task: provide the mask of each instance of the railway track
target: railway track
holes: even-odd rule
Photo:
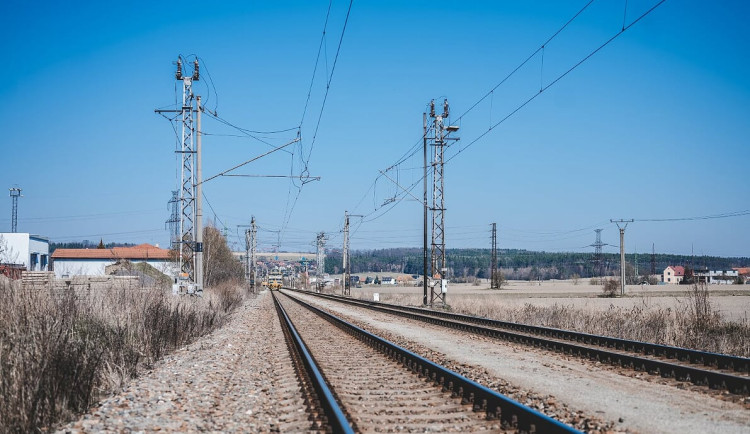
[[[500,431],[541,432],[579,432],[572,428],[394,344],[291,296],[274,292],[274,300],[301,378],[313,423],[312,429],[336,432],[427,431],[496,432]]]
[[[750,390],[750,359],[740,357],[635,341],[550,328],[501,321],[467,315],[353,299],[340,296],[293,290],[331,300],[472,333],[529,345],[614,365],[712,388],[725,390],[738,395],[748,395]]]

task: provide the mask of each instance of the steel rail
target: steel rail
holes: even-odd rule
[[[289,333],[292,339],[292,343],[297,350],[308,377],[316,393],[320,407],[324,414],[325,418],[324,422],[333,433],[354,433],[349,421],[341,409],[327,383],[323,377],[320,370],[288,315],[277,299],[275,295],[273,295],[274,302],[280,317],[283,318],[282,325]]]
[[[716,389],[725,389],[733,393],[747,395],[750,390],[750,378],[684,365],[619,353],[606,349],[593,348],[573,343],[556,341],[551,338],[567,339],[616,350],[649,353],[692,363],[700,360],[704,365],[711,363],[740,372],[746,372],[749,359],[739,357],[634,341],[562,330],[500,321],[466,315],[434,311],[420,308],[397,306],[384,303],[356,300],[345,297],[295,290],[303,293],[405,317],[446,327],[561,352],[650,373]],[[464,321],[478,323],[513,331],[501,330],[455,321]],[[710,358],[714,355],[724,357]]]
[[[484,386],[376,335],[366,331],[348,322],[290,295],[284,294],[290,299],[315,313],[384,354],[402,364],[413,372],[436,386],[440,386],[444,392],[450,392],[453,397],[461,399],[463,405],[472,405],[473,411],[484,411],[488,419],[499,419],[504,426],[511,427],[527,432],[552,433],[579,433],[575,429]]]

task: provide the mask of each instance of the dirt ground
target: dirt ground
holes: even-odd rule
[[[599,297],[602,293],[601,285],[590,285],[588,280],[582,279],[577,282],[557,280],[537,282],[519,281],[508,281],[501,290],[490,290],[488,284],[449,284],[447,299],[449,305],[454,298],[482,298],[491,297],[493,302],[511,308],[523,307],[526,303],[538,306],[564,305],[582,309],[605,310],[611,306],[629,308],[636,306],[655,309],[678,308],[686,302],[685,294],[689,287],[678,285],[627,285],[624,297],[610,298]],[[750,322],[750,285],[709,285],[710,299],[713,309],[719,311],[725,321]],[[396,298],[408,301],[415,305],[421,304],[423,290],[421,286],[371,285],[363,285],[362,288],[352,288],[352,297],[372,299],[374,293],[378,293],[381,301],[387,302]]]

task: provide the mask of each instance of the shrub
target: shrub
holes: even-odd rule
[[[618,290],[621,286],[619,280],[612,278],[610,278],[605,280],[602,286],[603,296],[606,297],[616,297]]]

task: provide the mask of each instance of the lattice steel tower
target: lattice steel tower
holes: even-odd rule
[[[18,198],[21,197],[21,191],[23,190],[17,187],[9,188],[10,194],[12,201],[12,209],[11,232],[16,234],[17,230],[17,220],[18,202]]]
[[[446,98],[444,102],[442,115],[436,115],[434,99],[430,103],[430,117],[433,121],[432,130],[434,134],[428,139],[434,150],[432,163],[433,187],[431,212],[432,210],[431,255],[431,274],[433,278],[439,276],[439,285],[432,285],[430,304],[437,302],[445,305],[447,289],[446,275],[447,271],[445,253],[445,213],[444,190],[444,150],[449,140],[458,140],[458,138],[446,138],[447,134],[458,130],[458,126],[446,126],[446,122],[449,115],[449,106]],[[425,137],[429,133],[425,124]]]
[[[172,193],[172,197],[168,202],[170,210],[170,218],[165,222],[168,228],[170,235],[170,248],[177,248],[180,240],[180,208],[179,191],[173,189]]]
[[[601,279],[603,276],[603,260],[602,247],[609,244],[602,243],[601,238],[601,233],[603,229],[595,229],[596,236],[596,240],[594,244],[589,245],[595,248],[594,258],[593,260],[595,269]]]

